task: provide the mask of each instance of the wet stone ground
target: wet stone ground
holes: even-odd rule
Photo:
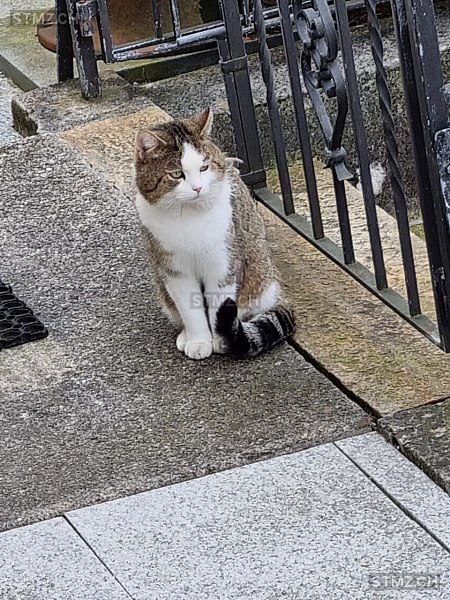
[[[10,144],[22,137],[13,129],[12,123],[11,106],[11,96],[22,93],[20,89],[15,86],[1,71],[0,74],[0,147]]]

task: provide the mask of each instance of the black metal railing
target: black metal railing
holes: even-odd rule
[[[150,58],[216,47],[216,40],[224,34],[225,29],[221,13],[219,0],[202,0],[198,3],[190,3],[190,10],[197,16],[191,18],[196,24],[182,22],[182,9],[189,5],[187,1],[184,6],[180,0],[147,0],[147,12],[143,17],[145,27],[138,30],[153,30],[154,36],[143,39],[134,39],[124,43],[114,42],[113,28],[118,23],[111,23],[107,0],[56,0],[58,72],[60,82],[74,77],[73,59],[76,59],[82,94],[87,99],[100,95],[101,91],[96,62],[97,56],[95,50],[97,36],[99,42],[101,58],[106,63],[113,63]],[[263,0],[263,12],[266,30],[271,37],[271,46],[281,42],[280,25],[276,0]],[[240,20],[242,35],[248,36],[250,47],[254,29],[253,13],[254,9],[254,0],[238,0]],[[361,16],[364,0],[346,0],[346,7],[358,22]],[[136,19],[136,11],[129,11],[130,6],[123,3],[123,21],[127,22],[129,12]],[[380,0],[386,7],[389,0]],[[306,5],[311,5],[312,0],[306,0]]]
[[[415,168],[418,195],[420,199],[437,321],[422,313],[408,216],[407,201],[400,163],[396,129],[387,73],[383,60],[383,42],[377,15],[377,0],[365,0],[386,154],[386,161],[397,227],[405,291],[405,295],[389,286],[377,206],[373,188],[369,153],[346,4],[344,0],[335,0],[331,5],[324,0],[315,0],[308,6],[301,0],[277,0],[305,182],[304,191],[308,197],[309,214],[296,214],[290,171],[273,72],[272,56],[267,43],[261,0],[254,0],[253,19],[259,50],[261,74],[267,93],[267,106],[277,168],[281,199],[267,187],[265,168],[257,135],[256,120],[242,35],[237,0],[221,0],[226,32],[219,43],[238,155],[244,159],[242,174],[258,199],[386,303],[446,351],[450,351],[450,234],[450,128],[432,0],[392,0],[392,11],[398,46]],[[311,146],[311,124],[308,119],[303,89],[324,137],[325,165],[331,169],[341,243],[334,242],[326,236],[317,184],[314,155]],[[351,162],[357,163],[371,255],[371,269],[357,262],[348,203],[348,182],[355,178],[346,165],[347,154],[342,141],[349,129],[354,133],[354,155]],[[296,43],[297,38],[301,41],[300,54]]]

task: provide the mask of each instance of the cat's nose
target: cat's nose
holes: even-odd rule
[[[194,187],[192,188],[194,192],[196,192],[198,194],[201,192],[202,188],[201,186],[197,187]]]

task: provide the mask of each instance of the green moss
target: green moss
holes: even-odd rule
[[[425,237],[424,228],[423,224],[415,224],[410,227],[411,232],[420,238],[420,239],[425,240]]]

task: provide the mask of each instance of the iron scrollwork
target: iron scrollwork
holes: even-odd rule
[[[348,102],[345,81],[340,66],[337,61],[338,51],[338,40],[336,28],[328,5],[327,0],[313,0],[312,7],[303,9],[303,0],[295,0],[293,6],[293,13],[295,25],[300,39],[303,45],[301,56],[301,65],[304,82],[322,130],[327,147],[326,154],[326,165],[333,169],[339,181],[354,179],[352,174],[345,165],[346,152],[342,145],[342,140],[348,109]],[[333,124],[321,96],[320,89],[324,92],[328,99],[335,98],[337,106],[336,117]]]

